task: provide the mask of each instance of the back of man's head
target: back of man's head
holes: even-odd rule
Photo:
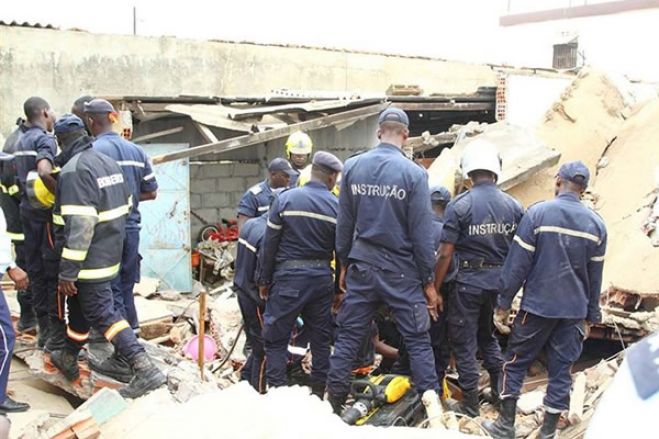
[[[34,96],[27,99],[24,104],[24,112],[26,117],[28,121],[32,122],[38,119],[41,114],[46,110],[50,109],[50,106],[46,100],[38,96]]]

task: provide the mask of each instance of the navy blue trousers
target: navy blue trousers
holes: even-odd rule
[[[134,296],[134,286],[140,279],[140,267],[139,242],[140,240],[139,229],[127,229],[124,239],[121,266],[119,275],[113,279],[111,286],[114,299],[115,306],[121,314],[129,323],[133,329],[138,329],[139,323]]]
[[[0,288],[0,401],[5,402],[12,356],[15,340],[15,334],[11,319],[10,311],[6,300],[4,294]]]
[[[399,273],[389,272],[363,262],[350,263],[347,273],[347,293],[337,317],[338,328],[334,353],[330,359],[330,370],[327,384],[329,393],[336,395],[348,394],[352,367],[357,356],[365,334],[369,332],[370,325],[377,308],[383,303],[389,306],[399,331],[403,337],[409,357],[413,380],[420,394],[427,390],[439,390],[439,383],[436,375],[434,358],[429,335],[430,319],[421,283],[418,279],[405,277]]]
[[[479,352],[483,362],[484,368],[492,374],[500,372],[503,362],[503,358],[499,344],[494,334],[493,317],[493,312],[498,291],[484,290],[463,284],[456,283],[455,288],[449,295],[448,332],[455,357],[459,377],[458,382],[463,391],[477,391],[480,375],[480,366],[478,360]]]
[[[322,384],[326,382],[332,336],[331,305],[333,300],[334,282],[331,275],[312,277],[302,277],[290,276],[285,280],[276,280],[271,287],[265,310],[263,336],[267,361],[266,373],[268,385],[272,387],[284,386],[288,384],[287,373],[288,347],[292,329],[298,316],[301,315],[305,323],[306,331],[310,331],[310,342],[313,359],[312,373],[310,378],[311,384]]]
[[[27,272],[27,269],[25,253],[25,245],[24,240],[20,241],[13,241],[16,257],[15,260],[17,266]],[[22,308],[23,307],[27,306],[29,307],[33,305],[33,302],[31,290],[31,285],[26,290],[22,290],[17,292],[17,299]]]
[[[114,345],[117,352],[129,360],[133,359],[137,354],[144,352],[144,348],[138,343],[134,332],[127,321],[114,306],[110,281],[96,283],[76,282],[78,293],[73,296],[67,297],[68,313],[68,325],[66,329],[67,343],[66,348],[77,354],[88,339],[90,327],[95,329]]]
[[[243,321],[245,333],[251,347],[251,351],[241,372],[241,379],[249,382],[252,387],[262,394],[266,391],[265,367],[265,349],[262,334],[265,306],[262,301],[256,300],[253,296],[246,292],[236,288],[237,298]]]
[[[547,357],[548,385],[544,403],[547,410],[554,413],[569,409],[570,388],[572,383],[571,376],[571,367],[578,359],[582,350],[584,336],[583,319],[554,319],[538,316],[521,310],[515,318],[513,329],[508,343],[502,377],[501,390],[502,398],[518,398],[528,369],[544,347]]]
[[[37,317],[49,316],[52,320],[57,320],[56,292],[59,267],[59,257],[54,247],[54,237],[52,231],[52,224],[36,221],[22,215],[22,219],[25,237],[24,246],[25,267],[30,280],[32,295],[32,301]]]

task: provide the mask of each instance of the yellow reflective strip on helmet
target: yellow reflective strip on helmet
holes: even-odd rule
[[[115,274],[119,271],[120,263],[110,267],[95,269],[84,269],[79,272],[78,278],[82,280],[90,280],[106,278],[111,276]]]
[[[75,250],[64,247],[62,251],[62,258],[74,261],[83,261],[86,259],[87,255],[88,252],[84,250]]]
[[[98,213],[99,222],[110,221],[112,220],[128,214],[131,206],[130,204],[127,204],[107,211],[103,211]]]
[[[121,331],[126,329],[130,329],[130,326],[126,320],[120,320],[112,325],[105,331],[104,336],[110,343],[114,337]]]
[[[14,195],[20,191],[20,187],[19,189],[18,185],[14,184],[7,189],[7,191],[9,194],[10,195]]]
[[[26,238],[25,237],[23,233],[18,233],[6,232],[6,234],[11,240],[16,241],[22,241]]]
[[[60,215],[54,214],[52,215],[53,223],[56,225],[64,226],[65,224],[64,218]]]
[[[71,216],[73,215],[98,217],[98,213],[95,208],[91,206],[75,205],[61,205],[61,215],[67,215]]]

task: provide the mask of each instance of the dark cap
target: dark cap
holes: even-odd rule
[[[115,111],[114,107],[107,100],[101,99],[95,99],[84,103],[84,113],[98,114],[109,113],[114,113]]]
[[[85,125],[79,117],[70,113],[66,113],[57,119],[54,125],[54,130],[55,134],[62,134],[67,133],[73,131],[85,129]]]
[[[330,153],[325,151],[318,151],[313,157],[312,164],[322,166],[332,171],[337,172],[341,172],[343,169],[343,165],[341,161],[337,157]]]
[[[581,185],[585,188],[588,186],[590,175],[590,173],[587,167],[583,162],[579,161],[574,161],[563,164],[560,168],[558,172],[558,176],[563,179]]]
[[[275,158],[270,162],[268,166],[268,170],[270,173],[275,172],[279,172],[279,171],[288,173],[290,175],[295,173],[290,163],[286,159],[280,158]]]
[[[409,127],[409,119],[407,115],[403,110],[396,108],[390,107],[381,112],[379,116],[378,123],[381,125],[388,122],[402,124]]]
[[[440,185],[430,186],[430,197],[432,202],[441,202],[448,203],[451,199],[451,195],[449,191],[446,187]]]

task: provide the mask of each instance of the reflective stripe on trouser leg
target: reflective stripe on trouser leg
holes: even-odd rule
[[[581,320],[571,319],[558,320],[550,336],[546,346],[548,378],[548,385],[544,403],[545,407],[557,412],[569,409],[570,391],[572,383],[571,372],[572,365],[577,361],[582,351],[584,333]]]
[[[556,320],[542,318],[521,310],[516,317],[512,331],[508,341],[508,345],[502,370],[501,398],[518,398],[528,369],[545,345],[553,329]]]

